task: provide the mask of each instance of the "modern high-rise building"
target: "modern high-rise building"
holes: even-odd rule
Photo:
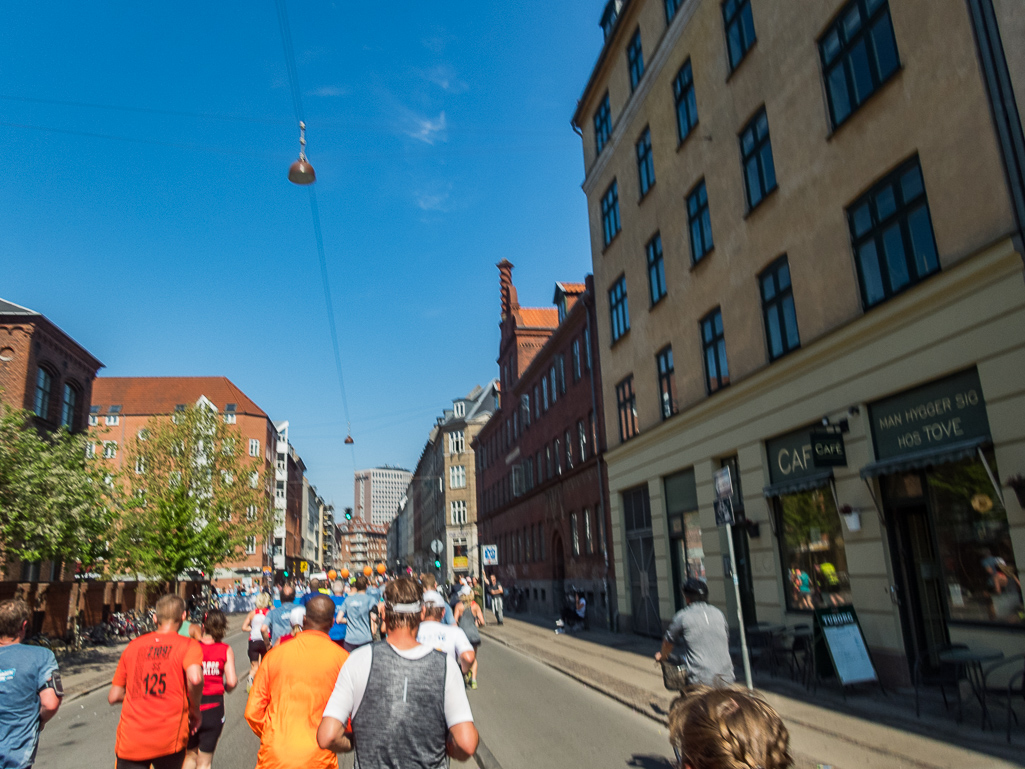
[[[814,613],[854,607],[879,677],[897,684],[937,663],[936,648],[956,641],[1018,652],[1025,616],[1020,595],[1001,590],[1025,562],[1025,513],[1014,489],[1025,464],[1025,138],[1021,106],[1025,104],[1025,5],[1005,0],[611,0],[601,20],[605,40],[572,119],[581,132],[602,367],[613,546],[621,615],[636,632],[657,635],[682,602],[681,583],[690,576],[707,580],[712,598],[737,624],[736,578],[745,623],[811,624]],[[720,494],[733,498],[734,577],[723,569],[728,537],[712,511]]]
[[[377,525],[389,525],[395,516],[405,492],[412,473],[404,469],[387,466],[358,471],[354,475],[354,517]]]

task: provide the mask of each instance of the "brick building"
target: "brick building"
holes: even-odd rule
[[[478,527],[482,544],[497,544],[499,556],[498,572],[507,589],[524,589],[530,611],[558,614],[568,591],[575,587],[586,593],[590,622],[606,626],[615,614],[614,603],[609,605],[615,577],[608,533],[607,480],[601,458],[605,442],[600,368],[593,329],[594,289],[589,275],[585,284],[556,283],[553,309],[520,307],[512,280],[513,265],[504,260],[498,265],[501,278],[501,338],[498,360],[501,377],[501,407],[474,442],[478,466]]]
[[[91,440],[89,450],[120,468],[127,457],[126,446],[135,439],[153,417],[170,419],[176,410],[183,410],[187,404],[204,403],[221,414],[226,423],[234,425],[242,435],[248,455],[266,479],[265,491],[270,505],[272,491],[271,480],[274,476],[273,451],[278,438],[277,430],[265,412],[226,377],[112,377],[97,379],[92,390],[92,405],[89,412]],[[268,544],[253,537],[248,543],[245,556],[236,562],[223,564],[215,570],[214,579],[218,585],[226,586],[236,579],[259,579],[264,565],[271,565]],[[301,513],[300,495],[296,494],[295,530]],[[298,479],[301,490],[301,473]]]
[[[0,299],[0,401],[15,409],[23,409],[32,412],[37,429],[46,431],[55,430],[62,426],[74,433],[86,429],[88,408],[96,374],[103,364],[42,314],[7,301]],[[51,564],[29,564],[11,563],[4,566],[5,577],[30,581],[61,578]]]
[[[346,568],[354,575],[361,573],[365,565],[375,568],[377,564],[387,562],[387,544],[388,526],[383,524],[374,524],[358,518],[338,523],[339,541],[339,550],[335,561],[340,568]]]

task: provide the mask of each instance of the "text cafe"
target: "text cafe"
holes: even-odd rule
[[[860,476],[868,483],[884,520],[908,664],[935,665],[937,651],[953,641],[977,639],[981,631],[993,643],[992,631],[1021,628],[1025,619],[1020,579],[999,476],[985,400],[977,370],[971,369],[867,405],[875,461],[861,468]]]

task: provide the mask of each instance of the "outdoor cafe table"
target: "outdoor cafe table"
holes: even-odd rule
[[[746,630],[750,647],[754,649],[761,649],[767,659],[771,674],[775,676],[777,664],[777,639],[786,631],[786,627],[781,624],[764,623],[760,622],[747,626]]]
[[[938,658],[941,663],[952,665],[962,671],[982,709],[982,728],[985,728],[985,721],[987,716],[985,696],[985,685],[983,669],[983,663],[1000,660],[1004,657],[1004,653],[997,649],[986,647],[976,647],[972,648],[955,648],[942,651],[938,654]],[[958,722],[963,719],[963,701],[961,695],[960,686],[958,686]],[[955,680],[961,679],[959,674]]]

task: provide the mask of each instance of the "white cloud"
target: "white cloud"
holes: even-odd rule
[[[468,84],[458,78],[454,70],[450,67],[446,65],[440,65],[421,73],[424,78],[447,92],[456,94],[466,92],[469,88]]]
[[[413,193],[414,199],[417,207],[424,211],[445,213],[451,210],[450,205],[450,201],[452,186],[450,182],[441,189],[420,190]]]
[[[437,119],[425,118],[410,114],[412,126],[405,131],[407,135],[432,146],[438,141],[447,141],[447,124],[445,112],[441,111]]]
[[[349,88],[345,86],[323,86],[309,91],[309,95],[323,97],[336,97],[349,95],[351,92]]]

